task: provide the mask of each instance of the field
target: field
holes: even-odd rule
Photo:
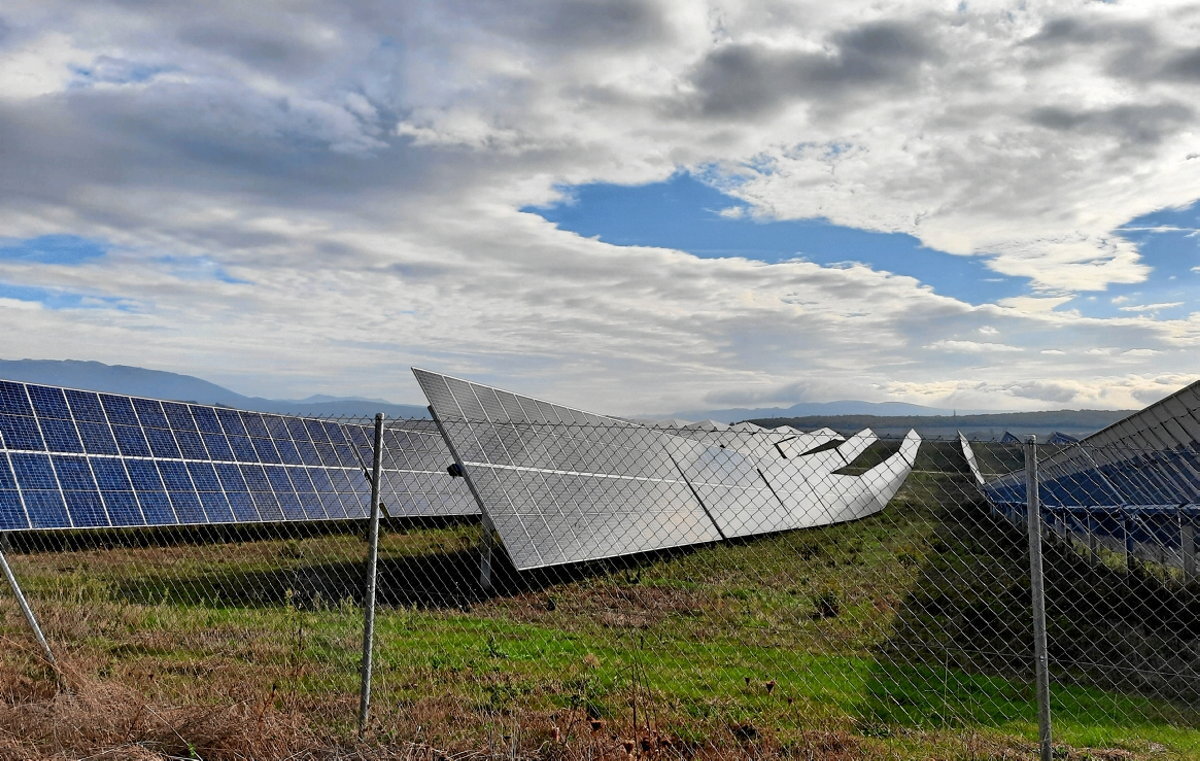
[[[0,759],[109,757],[235,759],[336,758],[947,758],[1035,758],[1025,536],[990,517],[956,469],[920,465],[885,512],[855,523],[520,577],[501,568],[495,595],[481,596],[474,583],[479,529],[471,524],[391,525],[383,538],[372,719],[361,741],[356,732],[363,540],[353,533],[225,535],[202,543],[177,535],[133,546],[121,535],[66,551],[18,544],[9,557],[59,656],[62,690],[40,659],[14,603],[4,597],[0,670]],[[1200,759],[1200,723],[1191,653],[1199,634],[1197,592],[1166,574],[1087,557],[1072,547],[1050,544],[1047,557],[1056,744],[1072,759]]]

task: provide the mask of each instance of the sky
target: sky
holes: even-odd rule
[[[412,364],[615,415],[854,399],[994,410],[1142,407],[1200,376],[1200,4],[1183,2],[674,2],[670,0],[315,2],[206,2],[202,10],[169,2],[7,0],[0,13],[0,357],[99,360],[198,375],[246,394],[292,399],[320,393],[420,402]]]

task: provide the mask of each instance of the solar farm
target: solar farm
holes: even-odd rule
[[[1082,758],[1200,758],[1200,614],[1193,527],[1200,486],[1200,387],[1193,386],[1083,441],[1047,445],[885,438],[866,431],[766,429],[748,424],[649,424],[588,412],[434,372],[415,369],[431,418],[318,420],[0,380],[0,555],[12,595],[4,600],[0,758],[82,757],[104,752],[144,758],[1033,758],[1046,749],[1038,720],[1050,708],[1055,752]]]

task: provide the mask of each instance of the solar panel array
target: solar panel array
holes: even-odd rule
[[[1079,506],[1178,507],[1200,505],[1200,383],[1196,383],[1082,440],[1076,445],[1067,444],[1039,462],[1039,493],[1043,503],[1050,508]],[[983,489],[994,502],[1024,504],[1024,471],[1019,471],[986,483]]]
[[[821,446],[841,439],[837,432],[827,427],[810,432],[798,432],[792,436],[781,441],[776,445],[780,453],[784,458],[792,458],[802,456]]]
[[[562,406],[440,374],[414,369],[415,375],[451,441],[480,500],[480,506],[500,536],[518,570],[583,561],[849,520],[882,508],[906,476],[921,440],[911,433],[897,453],[863,476],[844,476],[833,473],[858,456],[877,439],[867,430],[835,449],[785,461],[778,454],[767,458],[701,437],[672,435],[657,429]],[[817,497],[780,494],[780,490],[816,493]]]
[[[1196,383],[1078,442],[1054,447],[1050,455],[1038,459],[1039,495],[1046,519],[1062,532],[1091,536],[1131,554],[1154,554],[1163,551],[1179,551],[1181,521],[1191,522],[1200,512],[1200,383]],[[1026,512],[1026,490],[1024,469],[988,481],[979,471],[977,459],[969,444],[963,440],[963,451],[984,494],[997,511],[1016,521],[1023,520]]]
[[[88,528],[357,519],[366,517],[370,486],[365,469],[371,461],[371,430],[364,425],[286,416],[0,380],[0,530]],[[438,446],[446,460],[444,443],[425,432],[422,452]]]

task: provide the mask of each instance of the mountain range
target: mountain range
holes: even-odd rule
[[[639,416],[643,419],[715,420],[719,422],[760,421],[771,426],[788,423],[808,430],[826,426],[841,430],[872,426],[885,435],[915,426],[927,435],[953,435],[954,430],[975,431],[988,438],[1008,430],[1042,434],[1054,429],[1076,435],[1089,433],[1129,413],[1104,411],[1013,413],[989,414],[972,410],[946,410],[896,402],[837,401],[821,403],[803,402],[786,408],[736,408],[712,410],[693,410],[658,416]],[[200,378],[172,372],[78,360],[21,360],[0,360],[0,378],[152,398],[176,400],[266,412],[307,416],[369,416],[381,411],[391,418],[429,417],[423,406],[390,403],[386,400],[318,394],[299,399],[285,400],[246,396]]]
[[[154,398],[230,407],[246,410],[317,417],[340,416],[369,416],[381,412],[392,418],[429,417],[423,406],[395,404],[383,400],[362,398],[315,395],[295,400],[281,400],[246,396],[193,376],[132,366],[110,365],[92,361],[66,360],[0,360],[0,378],[36,383]]]
[[[976,410],[955,410],[935,408],[900,402],[872,402],[843,400],[830,402],[803,402],[784,408],[734,408],[704,411],[691,410],[660,416],[650,416],[654,419],[711,420],[726,423],[757,419],[819,417],[853,415],[867,415],[879,417],[904,416],[942,416],[951,417],[957,414],[986,414],[990,411]]]

